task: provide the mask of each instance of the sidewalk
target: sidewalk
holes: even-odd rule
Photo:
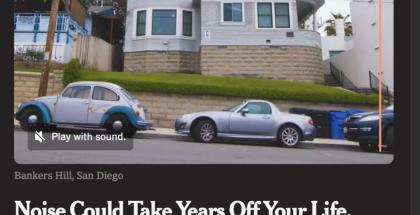
[[[150,136],[156,137],[167,138],[184,136],[175,133],[174,129],[168,128],[154,128],[154,130],[142,131],[141,132],[142,134],[146,134]],[[308,141],[305,143],[318,144],[341,145],[356,146],[358,146],[358,143],[350,141],[345,140],[333,139],[319,138],[317,138],[312,141]],[[14,124],[15,128],[20,128],[19,122],[16,120],[14,120]]]
[[[307,141],[307,143],[320,144],[326,144],[339,145],[343,145],[358,146],[358,143],[350,141],[337,139],[336,139],[317,138],[312,141]],[[143,131],[141,133],[154,135],[165,136],[169,137],[170,136],[182,136],[175,133],[174,129],[162,128],[155,128],[155,130]]]

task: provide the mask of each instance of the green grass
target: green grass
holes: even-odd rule
[[[14,67],[14,71],[29,72],[41,72],[41,68],[31,67]]]
[[[190,74],[158,73],[140,73],[100,71],[84,70],[81,75],[81,80],[112,82],[121,86],[130,91],[143,92],[172,93],[190,95],[200,95],[223,96],[241,97],[250,99],[287,100],[315,102],[337,103],[346,104],[359,104],[376,105],[378,99],[377,95],[367,95],[355,93],[332,87],[316,84],[303,83],[275,80],[266,80],[250,78],[230,77],[215,77]]]

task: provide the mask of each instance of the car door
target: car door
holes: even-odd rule
[[[86,124],[88,119],[88,107],[90,100],[91,90],[91,86],[72,86],[67,88],[66,88],[64,92],[60,95],[55,106],[53,117],[54,121],[58,123],[79,124]]]
[[[262,102],[249,102],[246,106],[242,107],[239,111],[232,113],[230,117],[230,133],[236,134],[253,135],[269,135],[275,123],[272,113],[271,107],[268,103]],[[242,113],[243,109],[248,109],[248,113]]]
[[[88,108],[88,123],[96,125],[99,124],[103,116],[107,110],[113,106],[117,105],[120,98],[113,90],[103,87],[99,86],[95,86],[93,89],[92,98]]]

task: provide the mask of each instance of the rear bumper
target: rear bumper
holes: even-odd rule
[[[303,131],[302,138],[303,141],[311,141],[315,139],[316,135],[316,131],[315,127],[311,127],[313,128],[306,129]]]
[[[153,123],[149,121],[137,121],[136,128],[140,130],[151,130],[153,125]]]

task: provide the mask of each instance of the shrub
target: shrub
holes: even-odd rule
[[[22,51],[20,50],[15,52],[14,55],[14,61],[18,61],[23,63],[25,66],[29,67],[33,67],[36,65],[44,59],[44,53],[41,51],[39,51],[28,49],[26,51]]]
[[[64,70],[63,79],[63,83],[65,86],[70,83],[74,82],[80,79],[81,75],[81,66],[78,59],[72,59],[69,63],[65,65]]]

